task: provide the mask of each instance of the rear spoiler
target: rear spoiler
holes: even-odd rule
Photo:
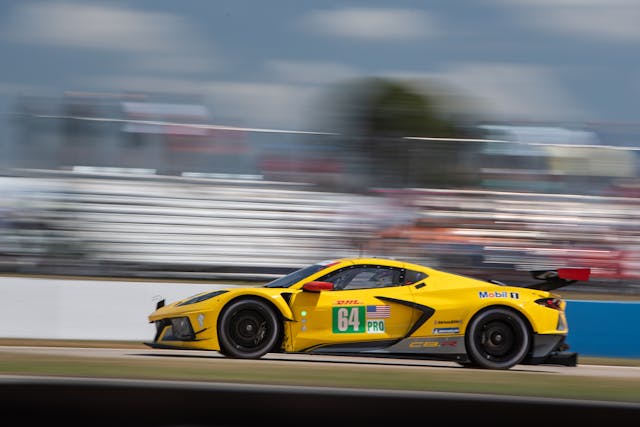
[[[525,287],[532,289],[548,291],[560,288],[574,283],[578,281],[588,281],[590,274],[590,268],[560,268],[552,270],[538,270],[530,272],[534,279],[542,280],[543,281]]]

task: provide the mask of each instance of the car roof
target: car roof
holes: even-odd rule
[[[412,263],[407,262],[386,257],[376,257],[371,256],[367,257],[362,257],[344,258],[333,260],[333,264],[338,262],[342,263],[361,264],[376,264],[388,266],[392,266],[402,268],[409,268],[420,269],[433,270],[433,269],[423,265]]]

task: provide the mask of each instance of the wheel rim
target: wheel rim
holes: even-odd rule
[[[494,321],[485,324],[481,330],[479,341],[479,347],[485,354],[486,358],[502,358],[508,355],[512,352],[517,341],[515,332],[511,326],[504,322]]]
[[[268,330],[267,319],[255,310],[243,310],[234,314],[229,324],[229,333],[231,340],[236,348],[241,348],[252,349],[260,346],[264,340]]]

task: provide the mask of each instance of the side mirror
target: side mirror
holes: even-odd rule
[[[311,282],[305,283],[302,288],[303,290],[311,292],[319,292],[325,290],[329,290],[327,291],[333,290],[334,286],[333,287],[333,283],[329,282],[317,281],[313,281]]]

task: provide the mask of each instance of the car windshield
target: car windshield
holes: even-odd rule
[[[306,277],[311,275],[327,267],[326,265],[316,264],[297,270],[286,275],[278,278],[264,285],[264,287],[275,288],[285,288],[289,287],[294,284]]]

